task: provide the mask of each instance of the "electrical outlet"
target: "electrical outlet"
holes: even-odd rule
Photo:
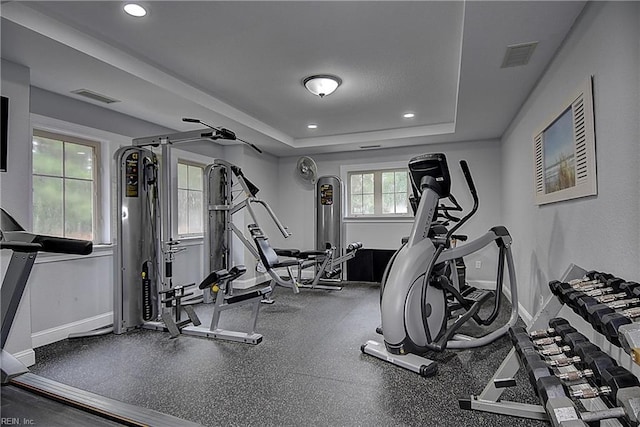
[[[479,261],[475,261],[475,267],[476,269],[480,269],[482,266],[482,262],[478,260]]]

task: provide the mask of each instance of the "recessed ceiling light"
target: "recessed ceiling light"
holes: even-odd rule
[[[403,117],[407,119],[413,118],[415,117],[415,113],[408,112],[403,114]]]
[[[309,124],[307,125],[308,129],[317,129],[318,127],[318,125],[316,124]]]
[[[128,14],[135,17],[142,17],[146,15],[147,13],[146,9],[142,6],[138,4],[134,3],[128,3],[124,5],[124,11]]]

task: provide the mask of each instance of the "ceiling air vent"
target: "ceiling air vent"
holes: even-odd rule
[[[79,89],[70,92],[99,102],[108,104],[117,102],[121,101],[106,96],[86,89]]]
[[[513,67],[526,65],[529,61],[538,43],[539,42],[528,42],[530,43],[525,43],[507,46],[507,49],[502,63],[501,68]]]

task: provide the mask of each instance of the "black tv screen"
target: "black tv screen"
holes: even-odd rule
[[[1,99],[0,109],[1,123],[0,134],[1,138],[0,145],[0,171],[6,172],[7,168],[8,132],[8,98],[2,96]]]

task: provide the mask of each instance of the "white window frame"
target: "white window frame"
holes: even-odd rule
[[[202,195],[203,210],[206,203],[204,188],[204,178],[206,166],[198,162],[180,157],[177,159],[176,166],[176,188],[178,191],[182,189],[189,191],[200,191]],[[189,188],[182,188],[179,184],[179,174],[178,170],[180,165],[184,165],[192,167],[196,167],[201,169],[203,178],[201,190],[193,190]],[[201,209],[202,223],[202,230],[198,232],[192,233],[177,233],[179,238],[192,238],[203,237],[206,225],[204,215]],[[180,221],[179,214],[179,209],[177,209],[176,216],[177,220],[174,227],[179,228]]]
[[[340,168],[340,175],[345,187],[343,193],[343,207],[344,205],[343,219],[350,221],[386,221],[390,220],[399,221],[413,221],[413,214],[409,202],[407,202],[407,214],[384,214],[380,213],[370,214],[359,214],[355,215],[351,214],[350,199],[350,183],[349,178],[352,173],[379,173],[392,171],[405,170],[409,173],[406,160],[403,162],[394,162],[376,163],[352,165],[342,165]],[[381,206],[382,201],[381,188],[379,192],[374,189],[374,203]],[[411,183],[408,175],[407,197],[411,192]],[[376,179],[374,176],[374,185]]]
[[[115,225],[111,222],[112,196],[115,192],[115,179],[112,183],[112,160],[114,152],[121,146],[131,146],[131,138],[118,134],[89,127],[37,114],[31,112],[30,117],[31,127],[30,132],[32,136],[34,129],[96,142],[100,145],[100,157],[95,170],[98,177],[98,184],[96,202],[98,207],[95,212],[96,216],[96,222],[94,230],[94,249],[105,247],[111,247]],[[32,175],[32,160],[30,155],[28,167]],[[31,194],[32,182],[29,182],[29,191]],[[41,254],[42,258],[50,254]],[[65,255],[70,258],[74,256]]]
[[[63,146],[67,143],[84,146],[92,149],[93,156],[92,163],[92,179],[69,178],[65,173],[64,162],[65,160],[63,155],[63,170],[61,175],[50,175],[33,172],[33,159],[31,162],[31,167],[32,187],[34,177],[39,176],[60,178],[63,182],[63,190],[62,194],[63,204],[63,224],[66,224],[64,183],[68,180],[91,181],[92,185],[92,193],[95,195],[93,199],[91,233],[93,242],[97,242],[101,240],[102,232],[100,225],[102,193],[101,188],[100,166],[101,158],[101,147],[99,142],[85,137],[79,137],[62,132],[53,132],[36,127],[31,131],[33,145],[33,138],[37,137],[49,139],[62,142]],[[61,237],[70,237],[65,235],[60,236]],[[32,208],[32,217],[33,215],[33,206]]]

